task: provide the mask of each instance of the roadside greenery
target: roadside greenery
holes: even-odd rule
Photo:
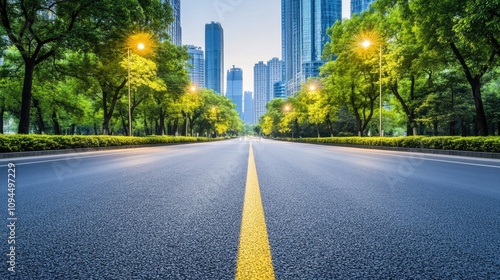
[[[49,150],[72,149],[95,148],[101,147],[130,146],[160,144],[189,143],[214,141],[224,139],[224,138],[189,137],[159,136],[138,137],[118,136],[77,136],[33,135],[0,135],[0,153],[9,152],[40,151]]]
[[[442,136],[446,135],[477,136],[500,135],[500,14],[500,1],[483,1],[479,0],[463,1],[450,0],[438,1],[412,0],[378,0],[371,4],[371,9],[350,19],[337,22],[327,31],[332,41],[326,44],[323,56],[328,62],[322,67],[320,78],[307,81],[296,96],[280,101],[274,100],[267,105],[267,113],[259,121],[260,133],[274,137],[365,136],[379,135],[379,110],[382,109],[382,123],[385,136],[423,135]],[[382,108],[380,108],[379,85],[380,81],[382,85]]]
[[[309,143],[345,145],[378,146],[408,148],[431,149],[454,150],[481,152],[489,152],[500,153],[500,137],[493,136],[485,137],[471,137],[449,136],[432,137],[418,136],[411,136],[409,137],[342,137],[320,138],[283,138],[282,140]]]
[[[169,1],[99,0],[51,1],[47,0],[17,1],[1,1],[0,46],[0,124],[6,123],[6,127],[0,125],[0,133],[75,135],[129,135],[128,86],[130,82],[130,98],[133,134],[137,136],[156,135],[184,135],[213,137],[240,133],[245,129],[229,99],[207,90],[191,88],[186,68],[188,56],[186,47],[178,47],[170,43],[167,31],[173,19]],[[142,43],[143,49],[138,48],[138,43]]]

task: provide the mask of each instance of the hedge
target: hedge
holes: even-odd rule
[[[409,137],[342,137],[320,138],[292,138],[280,139],[282,140],[309,143],[335,144],[340,145],[384,146],[389,147],[412,148],[431,149],[456,150],[482,152],[489,152],[500,153],[500,137],[496,136],[484,137],[472,137],[450,136],[429,137],[421,136],[411,136]]]
[[[118,136],[66,136],[32,135],[0,135],[0,153],[11,152],[36,151],[51,150],[85,148],[91,148],[117,146],[128,146],[139,145],[158,144],[183,143],[204,142],[209,141],[220,140],[219,138],[215,139],[211,138],[197,137],[185,137],[163,136],[134,137]]]

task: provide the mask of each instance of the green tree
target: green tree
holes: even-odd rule
[[[29,133],[33,80],[35,67],[47,59],[55,54],[57,50],[66,44],[74,36],[78,36],[87,29],[85,18],[86,14],[97,7],[100,1],[89,0],[67,1],[50,1],[46,0],[20,1],[0,0],[0,8],[1,22],[5,33],[9,39],[10,43],[17,48],[23,60],[24,71],[23,84],[21,95],[21,103],[19,127],[18,132],[24,134]]]
[[[169,122],[173,122],[173,126],[172,130],[177,132],[179,123],[182,118],[182,105],[181,96],[185,93],[189,83],[189,77],[185,66],[188,58],[187,48],[183,47],[179,47],[175,46],[169,42],[166,41],[161,43],[157,51],[156,62],[158,66],[158,76],[166,86],[166,90],[157,91],[154,96],[156,115],[160,130],[156,133],[165,134],[167,117]]]
[[[480,135],[488,136],[488,129],[482,94],[483,78],[493,67],[497,59],[498,49],[495,45],[498,39],[500,27],[498,13],[500,5],[499,1],[483,1],[479,0],[463,1],[449,0],[437,1],[415,0],[410,2],[410,8],[415,16],[415,30],[418,38],[426,51],[434,51],[454,57],[460,67],[470,87],[476,111],[476,118]]]
[[[386,76],[386,85],[398,102],[402,112],[407,117],[407,135],[418,135],[417,113],[416,109],[423,103],[426,96],[434,92],[437,89],[433,86],[434,80],[434,76],[445,68],[441,55],[435,52],[423,51],[424,46],[419,42],[413,29],[415,24],[413,11],[410,9],[408,1],[402,1],[398,2],[381,0],[374,4],[377,14],[386,34],[385,37],[390,38],[386,44],[384,59],[385,65],[384,76]]]
[[[379,96],[378,86],[379,78],[379,52],[373,49],[365,49],[361,47],[361,43],[364,39],[365,35],[371,37],[374,46],[380,47],[383,41],[381,32],[377,30],[379,23],[377,17],[372,14],[366,13],[362,13],[360,17],[356,15],[349,20],[335,23],[328,33],[333,40],[325,46],[324,56],[329,58],[336,57],[336,59],[328,62],[322,69],[323,74],[327,77],[322,81],[329,90],[335,100],[341,100],[347,104],[355,116],[359,135],[364,136],[374,113],[375,103]]]

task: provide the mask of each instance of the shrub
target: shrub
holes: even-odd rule
[[[53,150],[63,149],[90,148],[118,146],[134,146],[141,145],[162,144],[183,143],[204,142],[218,140],[222,140],[219,138],[215,139],[202,137],[185,137],[163,136],[134,137],[118,136],[62,136],[40,135],[0,135],[0,152],[17,152],[30,151]]]
[[[309,143],[316,143],[338,145],[350,145],[373,146],[397,147],[404,148],[440,149],[447,150],[458,150],[484,152],[500,152],[500,137],[496,136],[484,137],[471,137],[449,136],[436,137],[414,136],[408,137],[341,137],[319,138],[296,138],[292,139],[288,138],[281,140]]]

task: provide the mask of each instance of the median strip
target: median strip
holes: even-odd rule
[[[274,272],[264,213],[260,192],[252,145],[250,142],[247,177],[241,227],[236,274],[236,279],[275,279]]]

